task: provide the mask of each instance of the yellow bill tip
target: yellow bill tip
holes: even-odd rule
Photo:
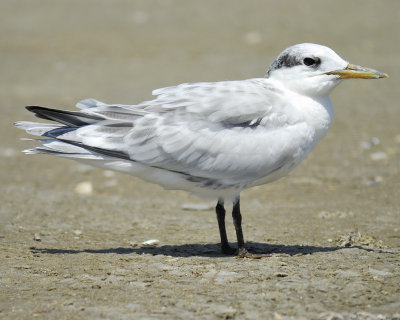
[[[341,79],[353,79],[351,78],[358,79],[373,79],[386,78],[390,76],[387,74],[374,69],[363,67],[356,65],[352,64],[348,64],[347,67],[341,70],[337,70],[325,73],[331,75],[338,75],[340,80]]]

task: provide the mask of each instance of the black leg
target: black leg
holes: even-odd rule
[[[247,253],[245,246],[243,234],[241,223],[242,223],[242,218],[240,210],[240,199],[239,197],[234,201],[233,206],[232,214],[234,226],[236,231],[238,248],[238,256],[245,256]]]
[[[224,201],[221,199],[219,199],[217,204],[216,207],[216,212],[218,223],[221,241],[221,249],[222,253],[227,254],[231,254],[235,253],[235,249],[231,248],[229,245],[226,232],[225,223],[225,214]]]
[[[241,224],[242,220],[242,218],[240,210],[240,199],[239,197],[234,201],[233,206],[232,215],[237,237],[238,248],[237,255],[240,258],[248,258],[257,259],[270,256],[271,255],[265,254],[255,254],[249,253],[245,247],[245,245],[242,228]]]

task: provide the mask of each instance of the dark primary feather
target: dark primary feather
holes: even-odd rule
[[[98,121],[103,119],[93,115],[89,115],[83,114],[79,112],[75,112],[62,110],[58,110],[44,107],[36,106],[27,106],[26,109],[35,114],[39,118],[58,122],[68,126],[78,127],[86,125]]]

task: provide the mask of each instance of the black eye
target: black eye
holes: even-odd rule
[[[307,57],[303,59],[303,61],[304,65],[308,66],[312,66],[316,64],[317,62],[318,61],[314,59],[309,57]]]

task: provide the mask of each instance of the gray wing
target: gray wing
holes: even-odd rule
[[[60,141],[89,150],[93,153],[102,153],[112,157],[118,157],[135,161],[145,165],[183,173],[201,179],[226,180],[227,185],[242,180],[250,180],[263,176],[290,161],[294,150],[281,142],[295,139],[292,145],[298,145],[311,134],[304,122],[299,122],[297,117],[290,118],[289,106],[279,102],[281,93],[264,79],[249,79],[251,80],[185,84],[154,90],[155,99],[136,105],[107,105],[92,99],[82,101],[77,105],[82,111],[76,114],[84,115],[92,120],[85,119],[88,123],[72,129],[54,128],[52,134],[46,134]]]

